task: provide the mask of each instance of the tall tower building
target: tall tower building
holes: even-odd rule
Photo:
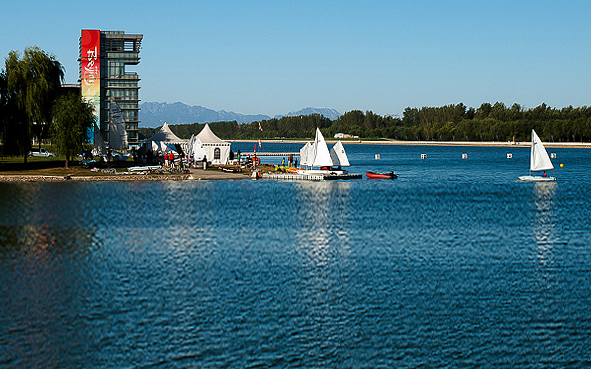
[[[139,83],[140,79],[137,73],[125,70],[127,66],[139,65],[140,59],[139,55],[143,34],[126,34],[122,31],[82,30],[80,40],[80,72],[81,92],[83,97],[94,105],[97,118],[97,127],[107,146],[110,140],[109,123],[111,116],[111,101],[115,101],[120,109],[127,132],[127,140],[130,147],[139,145],[138,133],[139,117]]]

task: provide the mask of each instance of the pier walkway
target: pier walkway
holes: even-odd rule
[[[288,157],[289,155],[296,156],[300,156],[300,152],[255,152],[257,153],[251,152],[241,152],[241,157],[245,157],[249,155],[252,156],[262,157],[269,156],[283,156]]]
[[[361,179],[363,175],[359,174],[343,174],[339,175],[331,174],[310,174],[288,173],[264,173],[263,178],[267,179],[290,180],[311,180],[315,181],[330,180],[340,180]]]

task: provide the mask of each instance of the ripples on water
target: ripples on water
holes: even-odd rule
[[[503,149],[472,149],[468,161],[457,160],[462,148],[430,149],[427,161],[415,160],[422,148],[383,148],[379,162],[372,157],[377,148],[347,147],[356,171],[395,169],[401,178],[395,181],[302,182],[256,181],[125,183],[0,183],[0,367],[409,367],[474,366],[578,367],[590,364],[590,280],[589,183],[578,179],[588,170],[588,154],[574,149],[559,152],[567,168],[557,172],[560,182],[548,184],[515,183],[515,178],[527,169],[527,153],[508,163]]]

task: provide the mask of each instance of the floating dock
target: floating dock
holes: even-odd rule
[[[362,179],[362,174],[342,174],[338,175],[330,174],[309,174],[287,173],[264,173],[263,178],[267,179],[290,180],[310,180],[314,181],[329,180],[341,180]]]
[[[294,156],[300,156],[300,152],[241,152],[241,157],[251,156],[264,157],[279,156],[283,156],[287,157],[291,155]]]

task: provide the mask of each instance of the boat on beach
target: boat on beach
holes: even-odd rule
[[[392,171],[388,173],[376,173],[370,171],[366,172],[367,179],[396,179],[397,177],[397,175],[392,172]]]
[[[532,130],[532,139],[530,155],[530,175],[526,176],[520,176],[518,180],[525,181],[545,182],[548,181],[555,181],[558,179],[553,176],[548,176],[545,171],[555,169],[548,154],[542,142],[534,130]],[[544,172],[540,175],[531,175],[536,171]]]

